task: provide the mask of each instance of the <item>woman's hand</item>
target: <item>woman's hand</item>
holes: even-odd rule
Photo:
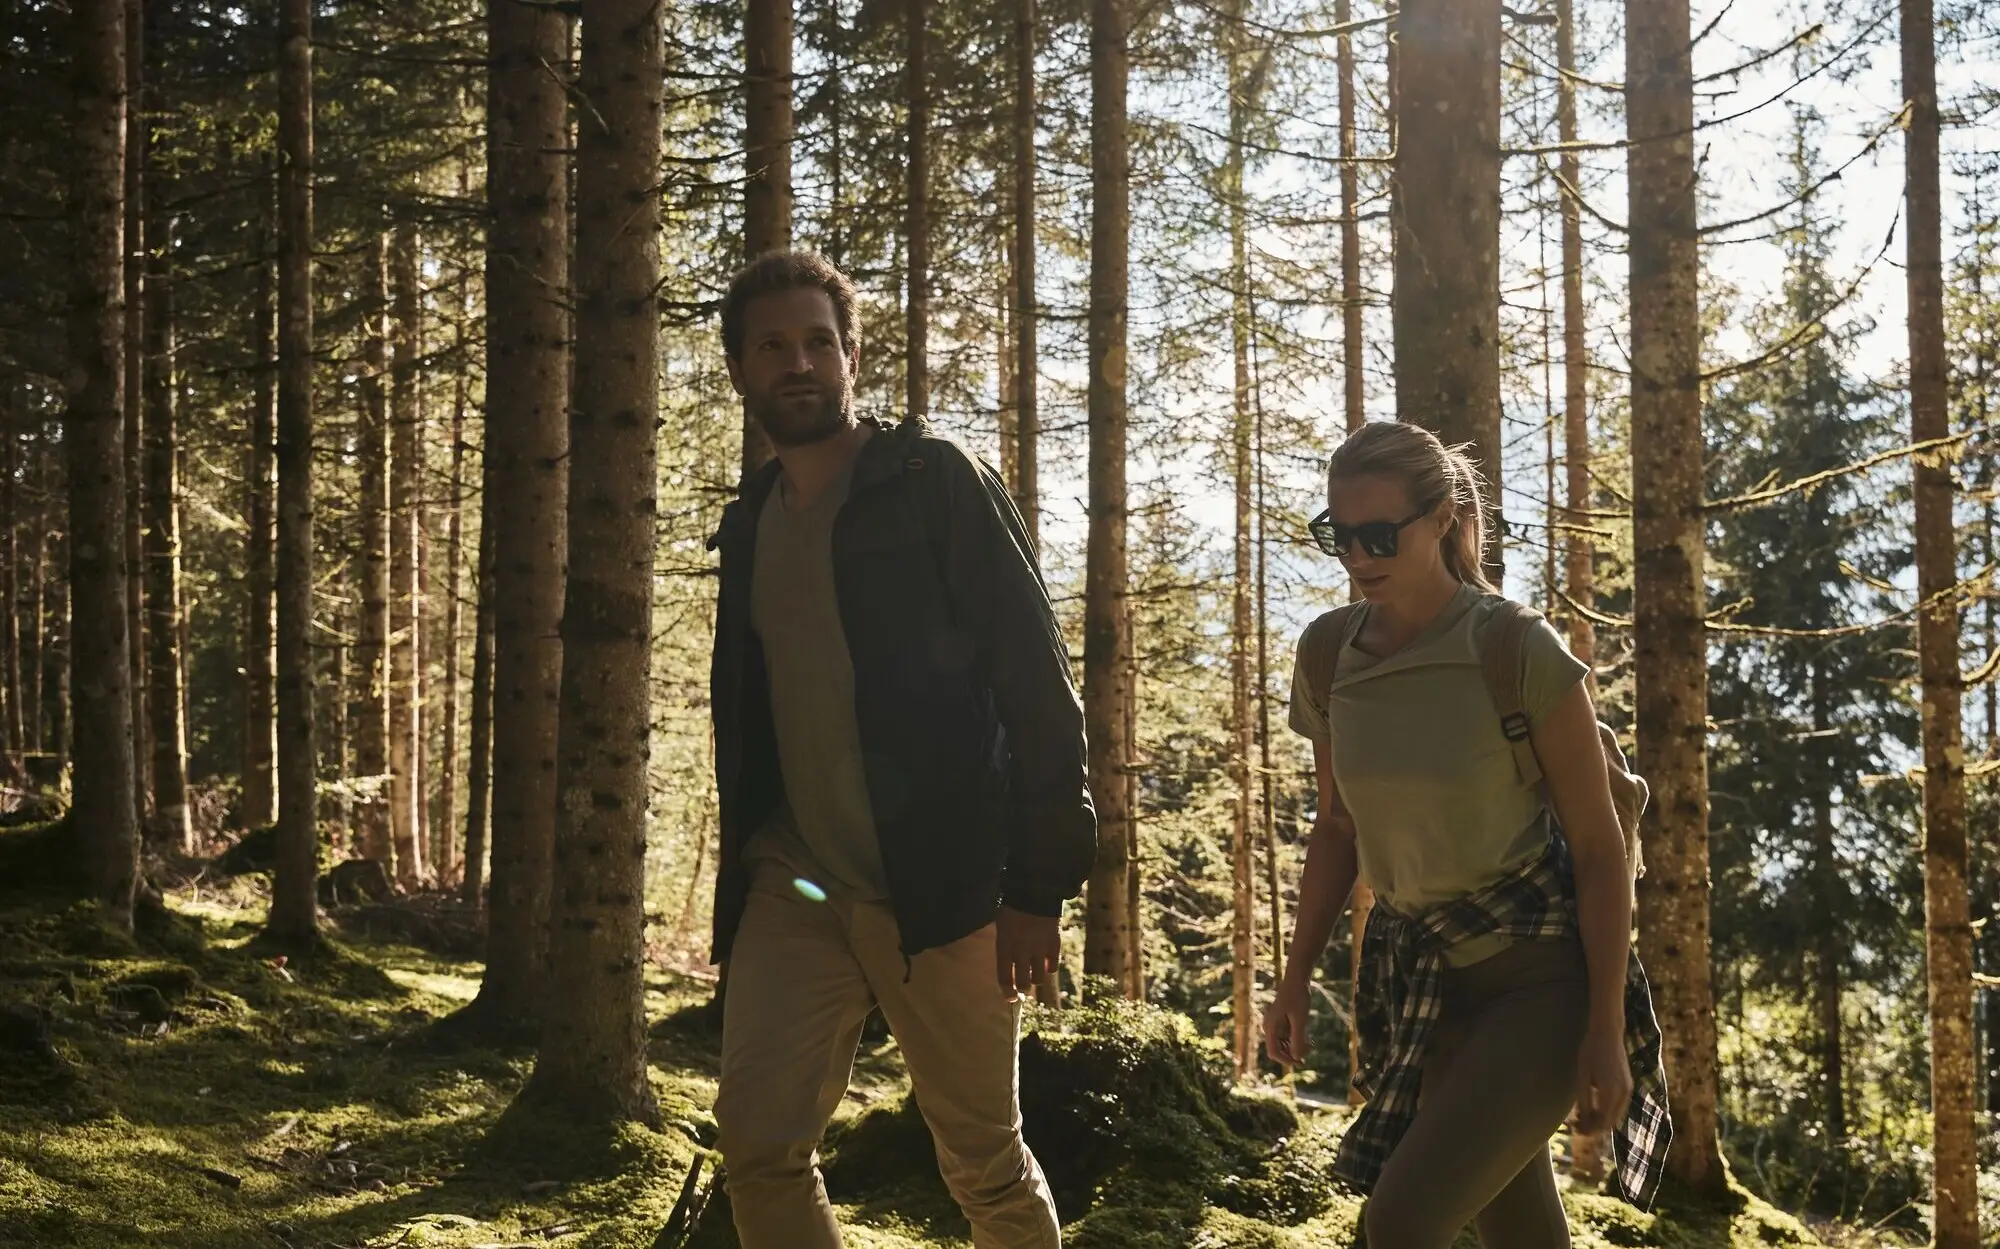
[[[1593,1023],[1587,1033],[1580,1051],[1574,1132],[1583,1135],[1594,1135],[1614,1127],[1624,1116],[1634,1090],[1622,1026]]]
[[[1264,1035],[1266,1050],[1272,1061],[1285,1066],[1297,1065],[1308,1050],[1306,1035],[1310,1015],[1307,982],[1288,976],[1281,981],[1275,997],[1264,1016]]]

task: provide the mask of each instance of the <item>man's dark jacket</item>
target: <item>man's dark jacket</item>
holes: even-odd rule
[[[878,430],[859,450],[848,497],[835,519],[831,545],[840,615],[854,670],[855,710],[866,781],[890,894],[905,956],[953,942],[991,923],[1001,902],[1024,913],[1053,917],[1079,891],[1095,857],[1095,817],[1087,789],[1084,729],[1067,657],[1023,524],[1004,487],[987,467],[918,420]],[[775,460],[747,478],[710,544],[720,550],[721,580],[711,685],[721,837],[712,957],[726,960],[750,890],[743,850],[784,799],[766,665],[750,616],[757,521],[781,469]]]

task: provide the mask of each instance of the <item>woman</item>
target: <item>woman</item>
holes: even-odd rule
[[[1339,447],[1329,467],[1328,508],[1311,526],[1317,542],[1341,560],[1364,602],[1320,616],[1299,641],[1290,725],[1313,742],[1319,794],[1286,976],[1265,1019],[1266,1048],[1277,1063],[1295,1064],[1305,1052],[1309,980],[1358,878],[1375,891],[1355,1012],[1363,1053],[1357,1083],[1371,1098],[1343,1141],[1336,1174],[1370,1196],[1363,1218],[1369,1249],[1443,1249],[1472,1221],[1487,1249],[1558,1249],[1570,1243],[1547,1146],[1573,1106],[1579,1133],[1617,1127],[1618,1183],[1628,1200],[1650,1202],[1668,1134],[1656,1028],[1642,973],[1629,949],[1634,896],[1585,672],[1546,622],[1536,622],[1523,648],[1522,701],[1545,787],[1523,781],[1480,667],[1479,630],[1502,602],[1480,569],[1484,527],[1477,472],[1468,460],[1416,425],[1388,422],[1368,424]]]

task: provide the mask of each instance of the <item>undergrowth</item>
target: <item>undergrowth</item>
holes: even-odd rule
[[[393,1246],[674,1248],[661,1234],[694,1158],[711,1144],[719,1045],[705,983],[656,971],[648,979],[651,1072],[665,1127],[586,1136],[555,1122],[527,1136],[492,1132],[533,1064],[530,1052],[467,1043],[435,1025],[474,997],[480,968],[405,945],[337,939],[303,962],[259,946],[260,883],[183,881],[134,938],[107,928],[64,880],[8,861],[61,843],[53,828],[0,831],[0,1046],[0,1246],[94,1249],[340,1249]],[[1232,1092],[1226,1056],[1173,1013],[1114,1000],[1058,1013],[1031,1011],[1021,1053],[1024,1122],[1066,1219],[1065,1243],[1083,1249],[1345,1249],[1359,1209],[1326,1175],[1346,1115],[1299,1111],[1280,1097]],[[944,1189],[892,1041],[874,1030],[825,1150],[827,1183],[852,1249],[971,1244],[968,1228]],[[1734,1211],[1675,1205],[1645,1216],[1599,1196],[1569,1196],[1578,1246],[1752,1246],[1817,1243],[1798,1222],[1744,1195]],[[734,1247],[724,1192],[692,1241],[705,1249]]]

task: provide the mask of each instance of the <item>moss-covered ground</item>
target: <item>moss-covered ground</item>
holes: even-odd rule
[[[475,995],[480,967],[403,945],[348,939],[305,962],[279,959],[256,943],[260,905],[253,885],[182,883],[132,939],[103,928],[91,910],[7,859],[34,830],[0,830],[0,1247],[276,1249],[409,1246],[676,1248],[682,1238],[663,1233],[703,1143],[712,1140],[718,1040],[702,1006],[710,986],[658,970],[649,976],[652,1078],[666,1127],[584,1137],[556,1121],[499,1139],[492,1129],[530,1070],[531,1054],[445,1041],[434,1025]],[[1068,1221],[1066,1242],[1089,1249],[1342,1249],[1351,1243],[1358,1206],[1324,1178],[1344,1118],[1228,1090],[1222,1054],[1165,1012],[1119,1004],[1034,1018],[1023,1048],[1024,1116]],[[969,1233],[938,1179],[892,1040],[870,1039],[826,1150],[827,1182],[853,1249],[969,1244]],[[1580,1193],[1570,1198],[1578,1246],[1756,1246],[1817,1243],[1799,1223],[1744,1194],[1731,1212],[1667,1204],[1653,1216]],[[721,1196],[690,1243],[708,1249],[734,1246]]]

